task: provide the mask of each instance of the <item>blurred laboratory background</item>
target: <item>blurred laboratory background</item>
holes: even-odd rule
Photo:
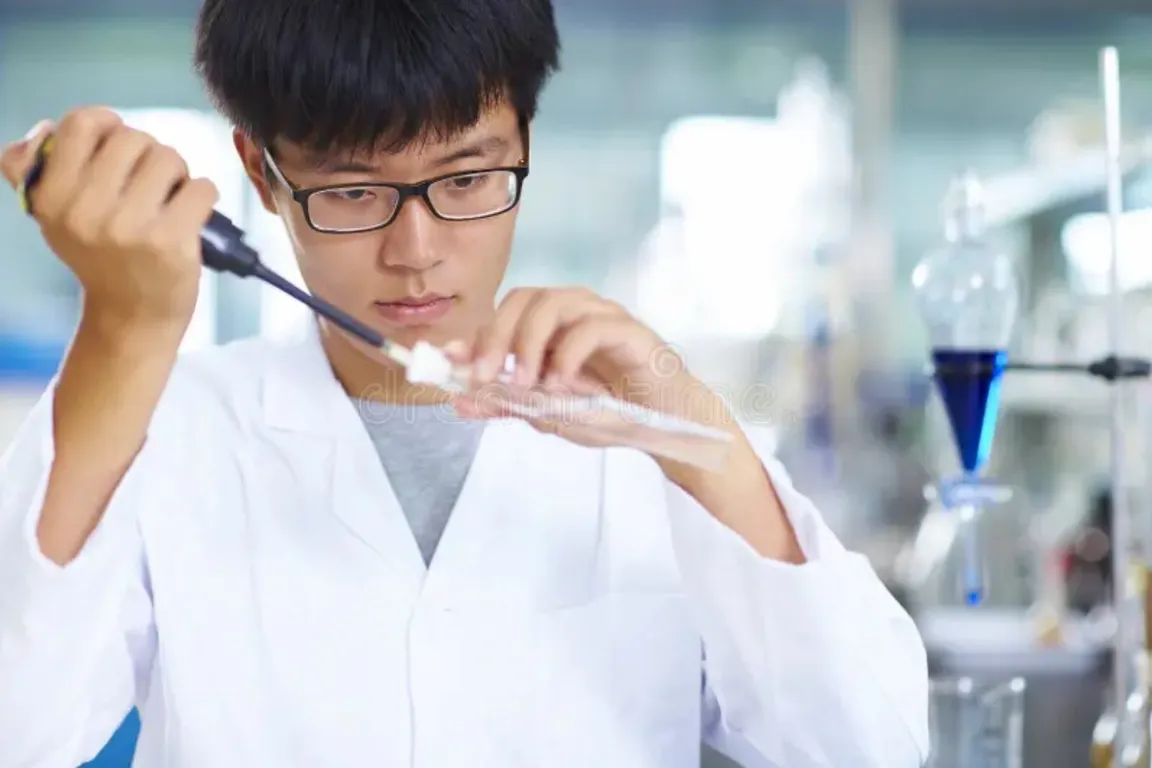
[[[1120,502],[1112,478],[1111,388],[1097,377],[1065,371],[1008,371],[999,390],[999,421],[984,474],[1012,489],[1011,498],[989,506],[972,522],[925,488],[962,471],[952,428],[930,373],[931,345],[911,277],[925,255],[948,247],[940,206],[953,179],[969,170],[979,179],[988,230],[982,245],[1010,261],[1020,284],[1016,322],[1000,344],[1010,360],[1081,364],[1113,353],[1108,331],[1111,252],[1098,57],[1102,45],[1119,49],[1125,144],[1119,272],[1124,354],[1152,356],[1152,143],[1152,9],[1146,0],[556,0],[564,49],[562,71],[547,89],[533,136],[532,175],[526,187],[509,285],[585,284],[622,301],[674,342],[701,376],[722,389],[749,423],[773,432],[786,465],[849,546],[866,554],[921,626],[933,665],[937,767],[1071,768],[1101,759],[1120,737],[1124,704],[1147,724],[1146,697],[1118,698],[1110,666],[1117,625],[1111,564],[1114,510],[1123,510],[1135,564],[1142,567],[1152,512],[1143,465],[1151,422],[1144,383],[1121,384],[1128,407],[1119,442],[1128,458]],[[196,0],[0,0],[0,140],[19,139],[36,121],[84,104],[105,103],[184,153],[195,173],[212,176],[222,191],[221,207],[282,274],[295,275],[282,230],[259,206],[234,158],[229,126],[213,113],[190,66]],[[77,289],[11,197],[0,219],[0,449],[54,372],[70,334],[78,303]],[[187,348],[288,331],[301,321],[297,308],[255,284],[207,275]],[[104,768],[126,767],[132,739],[131,721],[96,764]],[[974,556],[983,577],[979,602],[968,593]]]

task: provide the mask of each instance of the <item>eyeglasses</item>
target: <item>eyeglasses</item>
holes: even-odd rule
[[[277,180],[290,190],[293,198],[302,208],[308,225],[318,232],[340,234],[361,233],[384,228],[394,221],[404,203],[410,198],[421,197],[435,217],[447,221],[469,221],[497,216],[509,211],[518,204],[528,169],[527,165],[451,173],[410,185],[383,182],[342,184],[302,189],[290,182],[279,169],[266,147],[263,156]]]

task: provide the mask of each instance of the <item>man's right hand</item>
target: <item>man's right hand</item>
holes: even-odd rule
[[[22,141],[8,146],[0,157],[0,170],[11,186],[18,187],[33,166],[37,151],[49,134],[54,134],[54,144],[39,182],[29,196],[34,215],[50,248],[74,273],[84,289],[84,317],[124,324],[129,327],[162,326],[184,332],[195,308],[201,270],[200,233],[219,197],[215,186],[207,179],[190,179],[187,166],[178,153],[143,132],[127,127],[116,113],[104,108],[82,108],[66,114],[57,127],[48,122],[40,124]]]

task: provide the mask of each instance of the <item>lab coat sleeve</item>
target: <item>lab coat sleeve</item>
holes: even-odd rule
[[[0,460],[0,756],[0,764],[38,768],[72,768],[95,757],[141,695],[151,669],[155,643],[147,581],[136,515],[142,503],[149,451],[142,451],[115,493],[104,517],[78,557],[62,568],[42,555],[35,533],[53,459],[52,388],[48,389]]]
[[[913,621],[887,591],[864,557],[847,551],[827,527],[809,500],[796,491],[782,466],[765,451],[758,450],[808,560],[800,566],[761,558],[742,538],[717,521],[683,490],[668,484],[672,537],[685,587],[698,614],[704,649],[703,724],[705,742],[749,768],[919,768],[928,754],[928,679],[925,649]]]

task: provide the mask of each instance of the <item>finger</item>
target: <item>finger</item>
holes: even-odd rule
[[[442,350],[449,360],[457,364],[463,364],[471,361],[473,354],[473,344],[463,340],[454,340],[447,343]]]
[[[557,341],[552,351],[547,377],[562,383],[568,384],[590,376],[582,375],[591,358],[601,352],[610,353],[631,365],[643,360],[642,346],[647,339],[647,332],[630,318],[608,315],[587,317],[567,329]]]
[[[108,218],[110,212],[119,206],[121,194],[149,149],[156,142],[149,135],[122,125],[114,131],[97,152],[84,175],[80,189],[69,212],[69,225],[74,234],[80,236],[95,235]]]
[[[481,419],[494,419],[509,418],[515,416],[511,406],[515,402],[516,396],[503,385],[496,384],[478,389],[471,389],[456,396],[453,401],[454,406],[457,412],[466,418]]]
[[[555,395],[568,395],[578,397],[594,397],[611,393],[609,388],[600,380],[582,374],[574,380],[561,383],[558,378],[554,380],[549,378],[545,379],[543,391]]]
[[[71,203],[91,159],[108,134],[122,124],[120,117],[110,110],[88,108],[72,112],[64,117],[55,133],[51,155],[46,160],[43,173],[35,190],[29,194],[38,219],[48,222],[57,220]]]
[[[606,430],[596,423],[582,423],[578,421],[571,421],[566,422],[548,419],[526,419],[527,423],[538,432],[559,436],[568,441],[587,447],[610,447],[621,444],[613,430]]]
[[[503,370],[505,360],[510,350],[512,339],[523,312],[541,291],[533,289],[515,289],[509,293],[497,309],[493,322],[478,335],[475,345],[475,358],[473,368],[473,381],[477,384],[486,384],[494,380]]]
[[[35,160],[38,151],[43,142],[52,131],[53,123],[49,120],[41,120],[21,140],[8,145],[0,156],[0,172],[9,185],[15,189],[20,187],[30,171]]]
[[[484,420],[502,418],[506,415],[505,410],[470,397],[461,396],[452,401],[454,410],[459,417],[470,420]]]
[[[218,189],[212,181],[202,178],[196,178],[184,183],[165,206],[155,226],[163,232],[170,233],[175,242],[197,242],[200,234],[211,215],[220,198]]]
[[[548,342],[555,333],[565,307],[565,297],[557,291],[539,291],[523,309],[515,326],[510,328],[507,335],[507,354],[511,354],[515,361],[514,384],[527,388],[537,381],[541,361],[546,351]]]
[[[113,226],[120,232],[150,227],[181,185],[188,180],[188,169],[186,163],[174,149],[158,144],[152,144],[138,164],[130,178],[118,206],[117,221]]]
[[[538,382],[556,336],[563,329],[583,318],[594,315],[607,315],[615,313],[617,305],[605,301],[588,290],[545,292],[525,310],[515,333],[511,349],[517,361],[517,376],[516,383],[522,386],[533,386]]]
[[[620,444],[613,432],[604,430],[595,424],[575,424],[561,425],[545,421],[530,421],[529,424],[539,431],[551,434],[556,434],[571,442],[588,447],[612,447]]]

